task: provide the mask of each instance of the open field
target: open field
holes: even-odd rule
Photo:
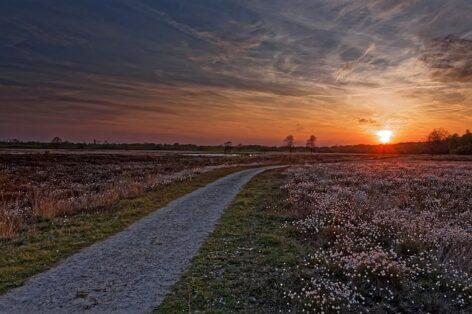
[[[472,163],[440,162],[391,161],[329,164],[295,168],[289,171],[288,179],[283,188],[287,196],[286,208],[295,218],[289,223],[295,227],[300,241],[313,248],[313,253],[306,257],[303,266],[311,272],[310,276],[299,276],[303,282],[298,289],[286,292],[290,299],[302,303],[308,308],[317,308],[321,310],[340,309],[387,311],[406,311],[449,312],[471,309],[472,299]]]
[[[147,192],[134,198],[120,200],[113,205],[79,212],[73,215],[44,219],[31,224],[20,234],[11,239],[0,240],[0,249],[3,254],[0,255],[0,294],[23,283],[26,279],[49,268],[74,253],[123,230],[133,223],[164,206],[175,199],[204,186],[222,177],[244,169],[246,167],[227,167],[206,172],[183,181],[175,182],[171,184],[164,185],[153,191]]]
[[[5,253],[0,260],[0,293],[20,284],[31,275],[45,270],[58,261],[83,248],[124,229],[132,223],[176,198],[233,172],[262,164],[286,164],[296,162],[313,162],[317,160],[335,160],[358,159],[358,156],[338,155],[323,156],[274,154],[231,156],[190,156],[173,153],[137,152],[82,151],[70,152],[59,150],[48,153],[19,150],[15,152],[5,151],[0,155],[0,249]]]
[[[23,286],[0,297],[0,312],[18,312],[22,313],[37,312],[81,312],[89,310],[95,313],[107,312],[132,313],[149,313],[163,299],[175,282],[186,268],[216,224],[222,213],[244,185],[254,176],[273,167],[259,167],[237,172],[173,201],[169,205],[154,211],[125,230],[75,254],[49,270],[32,278]]]
[[[153,190],[165,184],[188,179],[198,174],[219,168],[239,164],[250,164],[257,161],[251,157],[243,158],[209,157],[193,157],[178,155],[103,154],[46,154],[0,154],[0,237],[11,237],[19,233],[31,223],[38,220],[64,215],[70,215],[77,212],[112,205],[120,199],[136,196],[144,192]]]
[[[58,153],[28,153],[0,154],[0,185],[2,196],[0,223],[3,238],[0,247],[5,254],[0,259],[0,293],[23,283],[29,277],[48,268],[79,250],[118,232],[172,200],[233,172],[262,164],[281,164],[290,166],[285,170],[274,170],[256,177],[226,211],[218,227],[203,247],[190,268],[157,311],[237,311],[414,312],[468,312],[472,305],[472,246],[472,163],[468,157],[423,155],[417,156],[342,154],[281,154],[207,155],[112,153]]]
[[[171,152],[133,151],[71,151],[59,150],[55,151],[7,150],[0,154],[0,238],[10,238],[19,234],[32,223],[45,219],[72,214],[83,211],[109,206],[124,198],[134,197],[148,191],[154,190],[163,185],[185,180],[199,174],[219,168],[241,165],[251,166],[266,164],[310,163],[322,161],[358,160],[366,155],[342,154],[312,155],[308,154],[232,154],[228,155],[216,154],[186,154]],[[366,158],[378,158],[376,155]]]
[[[204,247],[192,266],[158,310],[158,312],[179,311],[235,311],[355,312],[410,312],[433,313],[470,312],[472,308],[472,283],[470,274],[472,270],[472,162],[463,162],[414,160],[409,158],[384,161],[362,161],[318,164],[292,167],[288,171],[267,173],[257,178],[241,194],[222,219],[221,224]]]

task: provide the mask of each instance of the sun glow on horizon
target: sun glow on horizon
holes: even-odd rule
[[[381,130],[376,133],[379,139],[379,140],[382,144],[386,144],[390,143],[393,132],[390,130]]]

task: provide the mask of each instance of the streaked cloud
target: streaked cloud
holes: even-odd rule
[[[216,1],[165,0],[41,1],[1,1],[0,35],[0,137],[48,137],[59,132],[72,139],[91,139],[95,132],[110,140],[197,141],[216,143],[227,140],[275,144],[289,131],[299,138],[316,132],[322,145],[373,141],[374,127],[397,127],[398,140],[416,140],[433,127],[445,127],[456,133],[472,125],[472,55],[472,2],[465,0],[386,0],[332,1],[310,0],[289,1],[238,0]]]

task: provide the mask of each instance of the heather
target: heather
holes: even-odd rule
[[[294,218],[285,227],[295,230],[295,236],[313,250],[298,267],[298,278],[293,279],[298,284],[284,292],[288,301],[307,310],[334,312],[403,312],[445,312],[470,311],[472,307],[472,202],[472,164],[467,162],[398,160],[394,161],[372,161],[318,164],[293,168],[289,171],[287,182],[283,188],[286,197],[285,206]]]
[[[152,154],[72,154],[0,154],[0,238],[11,238],[17,235],[34,222],[59,216],[69,215],[114,204],[121,199],[137,196],[145,192],[157,189],[166,184],[187,180],[198,174],[220,168],[242,163],[251,164],[258,161],[251,157],[243,158],[216,157]]]
[[[12,238],[19,234],[33,222],[54,217],[74,214],[92,209],[109,206],[124,198],[134,197],[146,192],[157,189],[163,185],[190,179],[199,174],[221,168],[232,166],[255,166],[263,164],[285,164],[307,162],[321,162],[355,160],[370,158],[383,158],[375,155],[333,154],[326,155],[312,154],[280,154],[276,153],[258,154],[212,154],[198,153],[193,154],[165,153],[149,151],[121,151],[113,153],[102,151],[75,151],[57,150],[51,153],[47,151],[37,153],[19,150],[4,154],[0,152],[0,238]]]

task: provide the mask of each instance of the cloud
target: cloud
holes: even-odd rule
[[[443,81],[472,82],[472,40],[461,38],[451,35],[441,38],[435,38],[428,42],[425,52],[421,59],[431,70],[431,74],[435,79]]]
[[[357,67],[358,67],[364,63],[367,64],[372,61],[370,54],[375,48],[375,44],[371,43],[365,50],[361,56],[352,61],[345,63],[338,71],[337,70],[335,75],[336,77],[336,81],[346,78],[351,72],[355,71]]]
[[[375,119],[365,118],[359,118],[357,121],[361,124],[378,124],[378,123]]]
[[[61,121],[65,127],[80,129],[80,119],[100,122],[105,132],[117,135],[119,126],[137,134],[176,134],[177,139],[189,131],[182,124],[201,130],[217,121],[223,122],[215,137],[236,133],[260,134],[266,140],[272,136],[267,125],[279,125],[283,134],[298,124],[297,133],[320,126],[328,137],[333,130],[356,117],[361,117],[352,126],[353,137],[368,125],[390,120],[392,116],[412,117],[400,126],[417,130],[433,123],[462,127],[470,122],[472,40],[470,26],[471,1],[465,0],[364,0],[354,1],[332,0],[269,1],[235,0],[221,1],[147,0],[119,1],[112,6],[102,1],[61,1],[45,0],[40,3],[26,2],[19,6],[10,1],[0,2],[0,10],[4,13],[0,20],[0,112],[2,121],[15,121],[23,127],[32,121]]]

